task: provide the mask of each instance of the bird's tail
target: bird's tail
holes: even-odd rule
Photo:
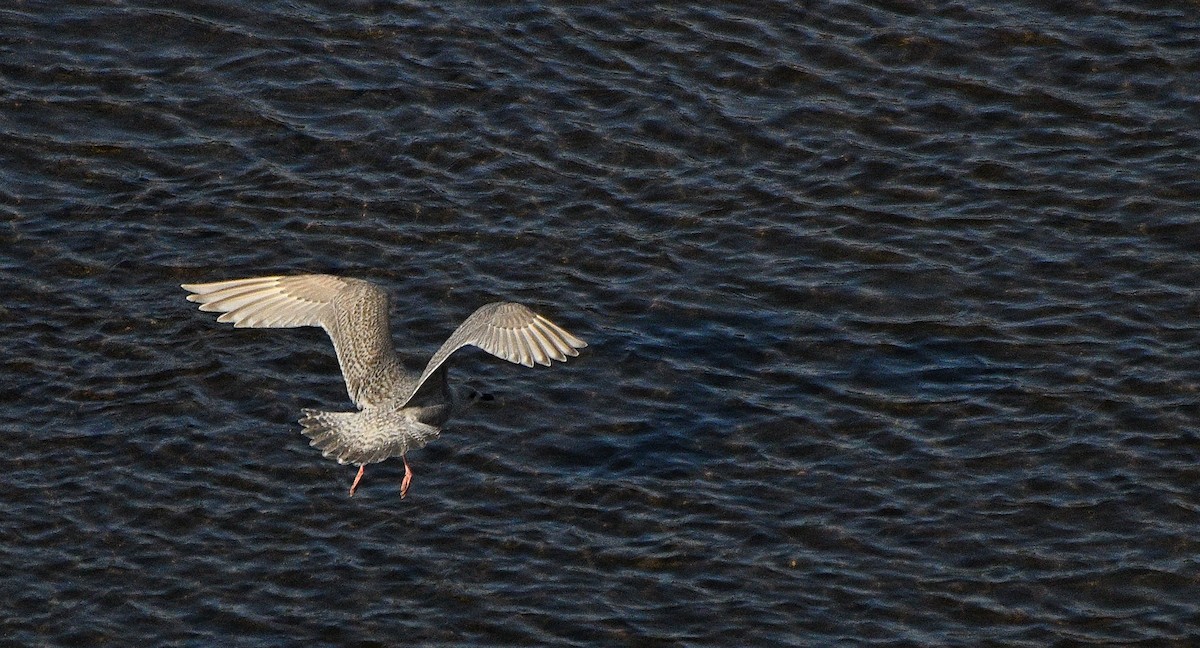
[[[354,412],[320,412],[316,409],[301,409],[304,416],[300,421],[300,425],[305,428],[301,432],[313,441],[307,444],[319,450],[324,455],[340,463],[353,463],[356,454],[355,449],[358,444],[354,443],[354,427],[352,419]]]
[[[382,461],[389,457],[403,454],[410,447],[422,447],[439,433],[438,428],[411,422],[403,427],[403,434],[386,434],[380,421],[372,420],[366,412],[328,412],[311,409],[302,409],[303,416],[299,421],[303,428],[302,433],[311,439],[310,445],[321,450],[325,457],[336,460],[340,463],[361,465]]]

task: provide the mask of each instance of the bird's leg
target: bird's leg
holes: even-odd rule
[[[356,477],[351,487],[349,492],[349,496],[353,496],[364,473],[365,467],[365,463],[364,465],[360,465],[360,467]]]
[[[401,486],[401,498],[403,499],[406,495],[410,485],[412,477],[412,472],[406,458],[403,454],[401,459],[404,461],[405,473]]]

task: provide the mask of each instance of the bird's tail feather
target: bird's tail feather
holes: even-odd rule
[[[351,422],[349,419],[354,413],[325,412],[312,409],[302,409],[303,417],[298,421],[303,428],[302,433],[311,439],[310,445],[321,450],[324,456],[343,464],[353,462],[356,454]]]
[[[392,435],[385,439],[380,439],[380,430],[376,421],[364,420],[364,412],[328,412],[311,409],[302,409],[303,416],[299,421],[303,428],[301,432],[311,439],[310,445],[321,450],[325,457],[336,460],[340,463],[361,465],[382,461],[392,456],[403,454],[410,447],[422,447],[439,433],[438,428],[418,423],[410,423],[404,427],[404,434]]]

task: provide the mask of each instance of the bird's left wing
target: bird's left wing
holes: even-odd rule
[[[312,326],[323,328],[332,340],[351,400],[360,407],[391,399],[406,386],[392,343],[388,323],[388,301],[386,293],[377,286],[366,281],[329,275],[305,275],[260,277],[201,284],[182,284],[191,294],[186,299],[200,304],[200,311],[223,313],[218,317],[218,322],[229,322],[240,328],[286,328]]]

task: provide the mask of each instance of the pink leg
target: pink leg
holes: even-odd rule
[[[405,473],[401,486],[401,498],[403,499],[407,494],[412,478],[412,472],[407,461],[406,457],[402,455],[402,460],[404,461]]]
[[[365,465],[360,465],[360,467],[356,477],[350,489],[349,494],[352,497],[355,493],[355,492],[364,473]]]

